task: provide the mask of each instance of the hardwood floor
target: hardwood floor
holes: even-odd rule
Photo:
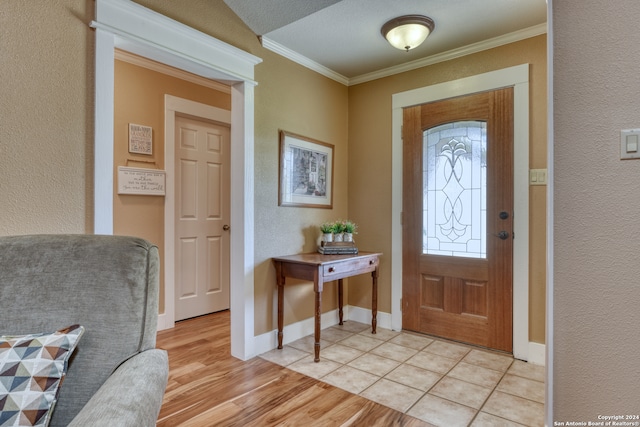
[[[257,357],[244,362],[230,355],[230,317],[229,310],[176,323],[176,328],[158,332],[157,347],[168,350],[170,365],[169,380],[157,425],[161,427],[190,426],[418,426],[429,426],[425,422],[330,385]]]

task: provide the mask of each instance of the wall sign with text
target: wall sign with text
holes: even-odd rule
[[[153,169],[135,168],[120,166],[118,168],[118,194],[153,195],[165,195],[165,171]]]

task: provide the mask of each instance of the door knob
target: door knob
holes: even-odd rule
[[[509,232],[502,230],[504,231],[500,231],[497,235],[500,239],[505,240],[509,237]]]
[[[509,218],[509,213],[505,211],[503,211],[499,213],[499,218],[503,220],[505,220]]]
[[[228,231],[230,230],[230,226],[226,224],[224,226],[223,224],[223,229],[224,231]]]

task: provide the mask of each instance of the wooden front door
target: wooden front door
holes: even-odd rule
[[[512,353],[512,336],[513,180],[513,89],[506,88],[405,108],[403,122],[403,328]]]
[[[230,308],[230,237],[229,233],[230,207],[230,127],[188,117],[177,116],[175,129],[176,171],[175,189],[176,199],[175,273],[176,321]]]

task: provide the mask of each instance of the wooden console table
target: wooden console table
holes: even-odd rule
[[[285,277],[314,281],[315,307],[314,361],[319,363],[321,320],[321,296],[325,282],[338,280],[339,312],[339,324],[343,325],[343,279],[349,277],[371,272],[372,278],[372,333],[376,334],[377,316],[377,283],[379,267],[379,259],[380,253],[369,253],[361,252],[356,255],[325,255],[318,253],[299,254],[281,257],[276,257],[272,259],[275,265],[278,290],[278,349],[282,349],[283,333],[283,310]]]

